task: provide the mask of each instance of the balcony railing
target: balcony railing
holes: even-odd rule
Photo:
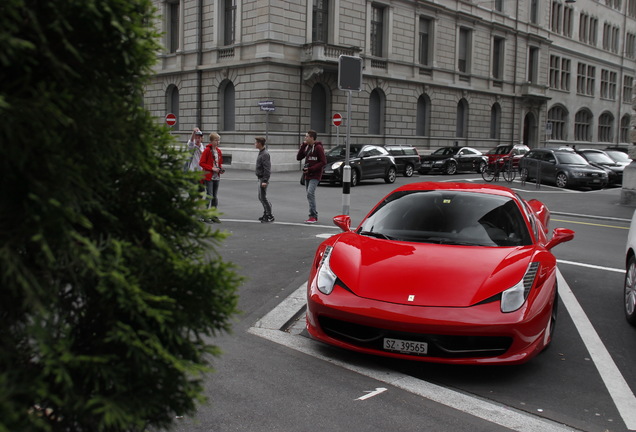
[[[326,44],[324,43],[313,43],[311,44],[304,45],[303,55],[302,56],[301,61],[306,62],[313,62],[317,61],[322,62],[337,62],[340,55],[354,56],[362,50],[357,47],[346,47]]]

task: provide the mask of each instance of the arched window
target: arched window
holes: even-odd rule
[[[456,137],[461,138],[467,138],[468,122],[468,104],[466,100],[462,98],[457,104],[456,127]]]
[[[548,115],[548,121],[552,123],[552,131],[551,140],[566,140],[566,128],[567,112],[563,107],[559,106],[555,106],[549,110]]]
[[[177,121],[171,130],[178,131],[179,129],[180,120],[179,105],[179,91],[176,85],[169,85],[166,91],[166,114],[171,113],[175,115],[177,119]]]
[[[431,103],[430,98],[426,95],[421,95],[418,99],[417,105],[416,118],[416,135],[421,136],[428,136],[430,133],[430,119]]]
[[[592,141],[592,113],[586,109],[582,109],[576,113],[575,118],[574,139],[577,141]]]
[[[385,98],[384,93],[378,89],[374,89],[371,93],[369,100],[369,134],[376,135],[380,135],[384,133]]]
[[[621,118],[620,133],[620,142],[625,143],[630,143],[629,139],[630,115],[625,115]]]
[[[327,105],[327,93],[324,86],[320,84],[315,84],[312,89],[311,96],[310,128],[319,133],[325,133],[327,129],[326,125],[328,121]]]
[[[598,131],[598,141],[603,142],[613,142],[613,126],[614,118],[611,113],[606,112],[601,114],[599,118]]]
[[[219,124],[222,131],[235,131],[235,88],[232,82],[226,79],[221,85],[219,89],[219,112],[221,116]]]
[[[501,119],[501,107],[498,103],[494,103],[491,109],[490,128],[490,139],[500,139]]]

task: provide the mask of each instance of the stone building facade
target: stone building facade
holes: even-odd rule
[[[157,29],[163,33],[164,52],[159,55],[155,77],[146,89],[145,105],[161,122],[170,111],[178,116],[172,132],[184,143],[194,127],[221,134],[221,146],[235,168],[254,167],[253,137],[266,134],[275,171],[298,169],[295,152],[307,129],[315,129],[326,148],[343,143],[349,126],[351,143],[412,144],[424,154],[445,145],[466,145],[485,150],[502,143],[523,142],[531,147],[563,145],[582,147],[629,146],[634,140],[632,115],[636,60],[636,0],[471,0],[153,0],[158,10]],[[338,89],[339,56],[343,55],[361,58],[362,78],[359,92]],[[337,112],[345,118],[339,129],[332,125],[332,117]],[[351,118],[346,118],[350,100]]]

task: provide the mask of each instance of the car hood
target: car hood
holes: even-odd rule
[[[489,298],[513,286],[522,279],[536,250],[535,246],[515,247],[492,247],[447,245],[400,242],[377,239],[352,233],[340,234],[334,245],[330,261],[331,269],[351,292],[360,297],[391,303],[438,307],[467,307]]]

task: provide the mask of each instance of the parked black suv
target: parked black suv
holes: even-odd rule
[[[407,177],[411,177],[415,171],[419,170],[421,165],[419,153],[416,148],[410,145],[386,145],[385,148],[394,159],[397,167],[398,172]]]

